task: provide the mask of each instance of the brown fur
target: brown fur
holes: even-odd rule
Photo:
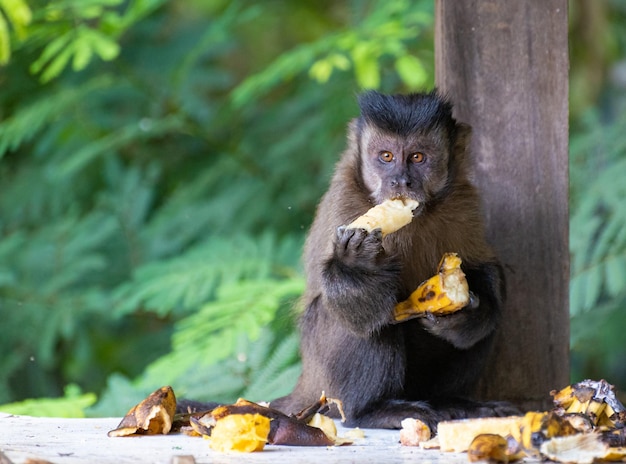
[[[305,246],[307,289],[304,298],[305,310],[301,321],[303,372],[293,393],[271,404],[287,412],[295,412],[316,400],[324,390],[327,396],[342,399],[350,424],[366,427],[398,427],[404,417],[416,417],[435,427],[438,419],[510,413],[508,406],[481,404],[468,400],[486,358],[501,312],[504,293],[501,269],[493,252],[485,241],[479,198],[467,175],[467,149],[470,133],[469,127],[458,123],[451,117],[451,106],[437,94],[391,97],[369,93],[361,103],[364,116],[352,122],[349,129],[348,146],[337,165],[330,187],[320,203]],[[433,274],[441,257],[446,251],[460,254],[470,288],[476,297],[473,304],[453,315],[410,320],[401,324],[393,323],[393,305],[409,296],[418,284]],[[422,204],[410,224],[382,239],[380,234],[346,230],[342,228],[390,194],[418,199]],[[394,165],[382,163],[376,154],[393,146],[398,158]],[[409,162],[406,155],[423,149],[428,160],[415,166]],[[384,130],[374,125],[379,120],[378,107],[391,112],[396,106],[398,115],[382,115]],[[365,186],[378,183],[384,185],[380,192],[373,192]]]

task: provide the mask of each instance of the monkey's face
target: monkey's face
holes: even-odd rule
[[[404,136],[383,131],[366,123],[361,133],[361,171],[364,184],[376,203],[395,198],[410,198],[419,201],[420,205],[425,204],[444,189],[448,180],[448,138],[443,127],[417,132]]]

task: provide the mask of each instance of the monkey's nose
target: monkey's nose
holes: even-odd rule
[[[408,177],[402,176],[401,177],[397,177],[391,180],[391,187],[395,188],[399,187],[404,188],[410,188],[411,186],[411,181]]]

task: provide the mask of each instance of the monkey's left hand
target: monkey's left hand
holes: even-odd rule
[[[381,310],[381,308],[393,308],[399,291],[399,281],[400,269],[397,257],[388,255],[382,246],[382,234],[380,228],[368,233],[365,229],[338,227],[333,255],[326,263],[322,274],[324,291],[322,295],[325,309],[340,320],[350,331],[361,336],[368,336],[391,321],[392,314]]]
[[[501,304],[504,299],[503,274],[500,264],[494,263],[483,263],[481,264],[467,265],[465,272],[470,292],[470,301],[465,307],[456,312],[445,315],[437,316],[430,314],[420,320],[424,328],[434,335],[447,341],[459,349],[468,349],[493,333],[501,316]]]
[[[476,323],[477,311],[479,310],[478,306],[472,307],[470,301],[470,305],[454,313],[438,316],[428,312],[420,321],[424,328],[434,335],[447,341],[459,349],[468,349],[491,333],[492,329],[491,324]]]
[[[334,257],[346,265],[352,268],[361,268],[375,270],[384,251],[382,247],[382,233],[381,229],[375,229],[371,233],[361,228],[349,228],[342,226],[337,229],[337,235],[335,244]]]

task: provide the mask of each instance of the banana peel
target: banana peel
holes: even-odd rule
[[[239,399],[236,403],[218,407],[210,411],[191,414],[189,418],[190,425],[197,435],[209,437],[213,443],[215,429],[226,419],[228,426],[223,427],[227,432],[220,436],[214,449],[222,451],[256,451],[262,448],[256,438],[262,437],[265,430],[259,430],[258,421],[258,416],[266,418],[269,422],[269,428],[265,436],[265,442],[272,445],[307,446],[338,446],[351,444],[353,441],[336,436],[336,428],[331,433],[327,433],[330,429],[330,424],[315,413],[304,419],[300,419],[294,415],[288,415],[278,410],[243,399]],[[335,400],[328,399],[323,395],[319,403],[323,409],[330,402]],[[238,442],[242,435],[246,443]],[[257,446],[249,442],[255,442]]]
[[[176,414],[176,398],[172,387],[166,386],[157,390],[131,409],[116,428],[107,433],[111,437],[163,434],[182,432],[188,435],[208,438],[212,449],[222,452],[236,451],[243,452],[262,451],[266,444],[275,445],[306,446],[339,446],[353,444],[353,438],[339,437],[333,419],[324,415],[334,407],[345,421],[341,400],[327,398],[323,393],[318,401],[296,414],[288,415],[276,409],[240,398],[236,403],[219,406],[209,410],[190,413]]]
[[[117,428],[108,432],[108,437],[116,437],[140,435],[168,434],[171,430],[175,414],[176,404],[176,398],[173,389],[169,386],[164,386],[151,394],[138,404],[131,408],[119,424]]]
[[[583,381],[570,385],[558,391],[551,392],[555,406],[561,414],[582,414],[592,420],[594,426],[609,428],[624,428],[626,425],[626,409],[618,399],[615,394],[614,387],[605,380],[593,381],[595,380],[583,380]]]
[[[438,316],[450,314],[461,309],[469,304],[470,298],[468,284],[464,273],[461,268],[462,259],[455,253],[445,253],[438,266],[438,273],[418,286],[408,299],[397,304],[394,309],[394,318],[397,323],[413,318],[423,316],[429,313]]]
[[[615,394],[613,386],[605,381],[586,380],[552,392],[554,407],[551,411],[529,412],[522,416],[470,419],[440,422],[438,426],[439,443],[442,451],[468,451],[469,461],[486,460],[496,462],[511,462],[525,456],[538,459],[581,464],[590,464],[597,461],[626,461],[626,425],[624,421],[626,410]]]

